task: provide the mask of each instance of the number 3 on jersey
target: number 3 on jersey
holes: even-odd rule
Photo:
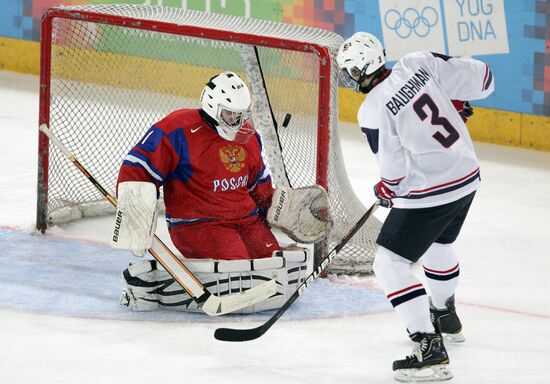
[[[460,137],[459,133],[452,125],[447,118],[439,115],[439,109],[431,97],[427,94],[424,94],[414,103],[413,108],[421,120],[424,121],[428,116],[424,109],[427,105],[431,112],[431,118],[430,123],[435,126],[436,125],[442,126],[444,130],[448,132],[448,136],[446,136],[438,130],[432,137],[447,149],[454,144]]]

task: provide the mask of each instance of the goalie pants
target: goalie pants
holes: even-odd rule
[[[171,227],[169,231],[173,243],[186,258],[207,258],[228,260],[245,259],[251,259],[271,257],[273,251],[281,249],[275,237],[269,228],[259,216],[257,215],[231,222],[205,222],[194,224],[184,224]]]

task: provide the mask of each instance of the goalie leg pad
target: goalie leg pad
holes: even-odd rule
[[[264,301],[242,309],[233,313],[250,313],[279,308],[295,291],[307,275],[307,265],[311,254],[308,249],[301,248],[288,251],[276,251],[277,255],[271,258],[248,260],[184,260],[185,264],[212,294],[222,296],[238,293],[261,284],[273,278],[277,284],[277,294]],[[123,273],[126,284],[120,303],[127,306],[136,311],[146,311],[158,309],[197,312],[203,312],[192,299],[155,260],[147,260],[129,266]]]
[[[132,264],[123,272],[123,276],[126,282],[126,286],[120,298],[120,304],[128,306],[136,311],[148,311],[158,309],[160,304],[158,289],[173,285],[178,288],[179,286],[166,271],[164,276],[158,276],[157,264],[155,260],[147,260],[139,263]]]

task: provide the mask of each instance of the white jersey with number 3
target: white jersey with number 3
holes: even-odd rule
[[[393,199],[395,208],[420,208],[441,205],[457,200],[476,190],[480,181],[480,170],[472,142],[466,126],[450,100],[473,100],[487,97],[494,89],[493,77],[487,65],[480,61],[469,58],[457,58],[424,51],[406,55],[394,65],[390,74],[370,91],[359,109],[358,120],[378,161],[381,179],[398,196]]]

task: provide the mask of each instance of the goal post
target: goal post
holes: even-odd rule
[[[86,5],[52,8],[43,15],[42,26],[39,124],[46,124],[106,189],[114,196],[118,172],[123,157],[150,126],[172,111],[184,108],[198,108],[201,90],[208,79],[221,71],[230,70],[242,76],[250,87],[253,101],[253,119],[264,144],[263,151],[275,184],[299,187],[315,183],[327,188],[336,224],[328,243],[338,243],[366,210],[352,191],[343,162],[338,131],[338,73],[335,56],[342,39],[339,35],[325,30],[270,21],[145,5]],[[66,158],[39,133],[37,228],[44,232],[48,225],[59,224],[84,217],[111,213],[112,209]],[[380,223],[373,217],[334,261],[333,271],[349,273],[370,273]]]

